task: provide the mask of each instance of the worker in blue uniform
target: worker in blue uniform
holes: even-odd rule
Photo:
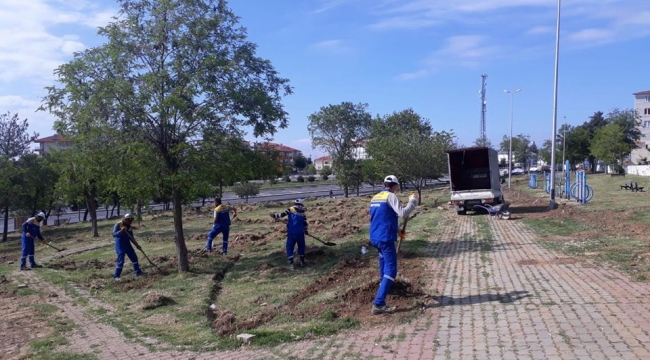
[[[132,224],[134,217],[128,212],[121,221],[115,224],[113,230],[113,234],[115,241],[115,249],[118,256],[117,259],[115,271],[113,276],[114,280],[119,281],[125,260],[125,256],[128,256],[133,265],[135,275],[137,276],[144,275],[138,264],[138,258],[136,253],[131,244],[132,242],[138,250],[142,250],[141,247],[134,238],[133,233]]]
[[[21,236],[22,246],[22,250],[20,264],[20,270],[29,270],[26,265],[26,261],[28,258],[31,268],[42,268],[42,265],[36,263],[34,258],[35,254],[35,238],[41,239],[41,243],[46,241],[41,234],[39,225],[46,217],[43,212],[39,212],[36,216],[28,219],[22,224],[22,232]]]
[[[235,208],[226,204],[222,204],[222,200],[219,198],[215,198],[215,206],[213,218],[213,227],[208,234],[205,249],[210,252],[212,251],[213,241],[220,232],[223,238],[222,245],[222,255],[227,255],[228,251],[229,229],[230,229],[231,221],[230,212],[234,213],[232,219],[237,218],[237,212]]]
[[[371,309],[372,314],[378,314],[391,313],[395,311],[395,307],[391,307],[386,304],[386,297],[392,286],[397,275],[397,256],[395,243],[398,237],[399,228],[398,223],[398,217],[407,218],[417,205],[418,201],[416,194],[412,194],[406,207],[402,207],[395,193],[399,188],[399,183],[397,177],[389,174],[384,180],[384,189],[373,197],[370,204],[370,227],[369,231],[371,244],[378,250],[380,285]]]
[[[282,213],[270,213],[270,216],[275,219],[279,219],[286,216],[288,217],[287,226],[287,232],[286,251],[289,263],[290,269],[295,271],[294,256],[294,251],[296,244],[297,244],[301,267],[306,267],[305,256],[305,235],[308,235],[308,226],[305,208],[304,207],[304,199],[296,199],[293,206],[290,207]]]

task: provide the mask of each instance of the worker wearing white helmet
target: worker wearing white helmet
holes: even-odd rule
[[[380,284],[378,291],[374,300],[371,312],[374,314],[393,313],[396,309],[387,305],[385,299],[393,284],[397,275],[397,255],[395,243],[397,241],[399,229],[398,222],[398,217],[407,218],[412,211],[416,206],[418,201],[416,195],[412,194],[406,207],[402,207],[395,193],[399,188],[399,182],[396,176],[390,175],[384,179],[384,189],[372,198],[370,206],[370,227],[369,232],[371,244],[378,249]]]
[[[298,249],[298,253],[300,260],[300,267],[306,267],[305,256],[305,235],[308,235],[308,226],[304,204],[304,200],[299,198],[294,201],[294,205],[281,213],[270,213],[270,216],[275,219],[279,219],[288,215],[287,228],[286,251],[291,271],[295,269],[294,260],[294,250],[297,244]]]
[[[30,270],[26,266],[26,260],[29,259],[31,268],[42,268],[42,265],[37,264],[34,259],[35,253],[34,239],[37,238],[43,242],[45,241],[40,232],[40,224],[46,217],[45,213],[39,212],[36,216],[28,219],[22,225],[22,233],[21,237],[22,245],[22,251],[20,263],[20,270]]]
[[[117,258],[115,271],[114,272],[113,279],[119,282],[125,260],[125,256],[128,256],[133,265],[135,275],[139,276],[144,274],[139,267],[137,255],[131,244],[132,242],[137,249],[141,249],[140,245],[134,240],[133,231],[131,225],[134,218],[130,213],[126,213],[121,221],[115,224],[113,231],[113,235],[115,240],[115,249],[118,256]]]

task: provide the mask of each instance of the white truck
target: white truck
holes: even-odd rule
[[[451,201],[459,215],[465,215],[468,210],[473,211],[475,205],[493,205],[503,204],[504,200],[501,188],[501,183],[498,164],[498,154],[496,150],[485,147],[471,147],[451,150],[447,151],[451,194]]]

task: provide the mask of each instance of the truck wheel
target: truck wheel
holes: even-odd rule
[[[466,210],[458,210],[457,213],[459,215],[466,215]]]

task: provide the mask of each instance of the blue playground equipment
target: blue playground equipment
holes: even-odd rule
[[[573,198],[579,203],[584,204],[591,200],[595,194],[593,188],[588,185],[587,182],[586,172],[583,170],[576,171],[576,180],[573,184],[570,179],[571,175],[570,164],[568,160],[565,162],[564,173],[564,182],[560,184],[560,178],[556,176],[556,187],[557,185],[556,193],[559,197],[568,199]],[[551,183],[550,172],[545,172],[545,190],[548,194],[551,191],[550,184]],[[529,187],[536,188],[537,177],[536,176],[533,184],[532,174],[529,183]]]

